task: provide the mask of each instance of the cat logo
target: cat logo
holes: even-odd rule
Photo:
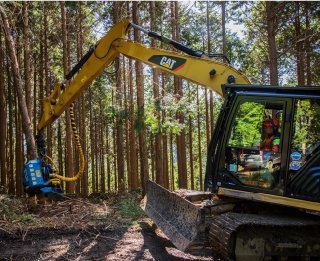
[[[150,57],[148,61],[161,66],[172,71],[177,71],[184,67],[185,63],[186,63],[186,59],[181,58],[172,56],[157,55],[153,55],[155,56]]]
[[[176,62],[176,61],[172,59],[165,56],[163,56],[160,62],[160,66],[161,65],[172,70],[173,67]]]

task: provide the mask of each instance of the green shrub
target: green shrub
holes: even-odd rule
[[[140,207],[138,203],[135,199],[131,198],[126,198],[120,202],[120,213],[122,217],[129,218],[132,220],[137,220],[143,216],[144,216],[144,212]]]

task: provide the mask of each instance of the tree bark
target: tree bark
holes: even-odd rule
[[[6,193],[7,187],[7,133],[7,114],[6,105],[7,107],[5,93],[4,64],[5,58],[3,50],[2,37],[2,31],[0,27],[0,153],[1,175],[1,183],[2,191]]]
[[[63,49],[63,61],[64,75],[67,75],[70,69],[69,64],[69,55],[70,57],[69,49],[68,36],[67,17],[66,13],[65,2],[60,2],[61,16],[61,22]],[[73,151],[72,144],[70,116],[69,110],[67,110],[66,113],[66,161],[65,159],[66,165],[66,176],[71,178],[74,174]],[[74,183],[70,182],[67,182],[66,187],[66,192],[69,193],[74,193]]]
[[[162,132],[162,141],[163,155],[163,168],[164,186],[165,188],[169,189],[169,172],[168,153],[168,139],[167,134],[166,132]],[[164,73],[162,73],[161,76],[162,94],[163,98],[165,95],[165,84]],[[162,110],[162,121],[164,121],[166,114],[165,110]]]
[[[117,151],[117,156],[118,178],[118,188],[119,192],[124,192],[125,190],[125,178],[124,173],[125,169],[124,162],[124,154],[123,141],[124,137],[123,132],[123,125],[121,117],[121,115],[118,115],[116,121],[117,137],[116,135]],[[117,69],[116,78],[116,105],[117,109],[122,109],[123,91],[121,80],[122,72],[121,68],[120,59],[118,56],[115,60],[115,68],[119,68]],[[114,23],[116,23],[121,20],[120,8],[122,3],[117,1],[115,2],[114,3]]]
[[[185,131],[184,127],[180,133],[180,134],[176,135],[177,145],[178,170],[178,178],[179,188],[188,188],[187,176],[186,153]],[[172,24],[173,38],[174,40],[179,41],[179,27],[178,20],[179,22],[178,6],[178,2],[171,2],[171,17],[176,21]],[[182,84],[182,79],[178,78],[179,77],[174,77],[175,94],[178,101],[183,97]],[[184,126],[184,114],[181,112],[177,112],[176,116],[180,124]]]
[[[304,58],[304,54],[303,45],[304,41],[301,40],[302,35],[301,32],[300,13],[300,4],[299,2],[295,2],[296,13],[295,14],[295,20],[294,25],[295,25],[296,45],[296,65],[297,75],[298,85],[302,86],[305,85],[305,75],[304,67],[305,69]]]
[[[226,26],[226,22],[225,18],[226,10],[225,12],[226,6],[226,2],[222,1],[221,4],[221,8],[222,24],[222,51],[224,55],[227,55],[227,51],[226,34],[226,29],[225,31]]]
[[[162,144],[161,121],[161,106],[159,98],[159,71],[156,69],[152,69],[153,73],[153,94],[155,105],[155,115],[157,119],[158,127],[157,133],[155,135],[155,142],[154,146],[155,148],[154,152],[155,162],[155,166],[156,182],[161,185],[164,186],[163,166],[162,151]],[[153,31],[157,31],[156,24],[157,24],[156,17],[156,2],[150,1],[150,2],[151,30]],[[151,45],[152,47],[156,47],[156,42],[152,37],[151,41]]]
[[[149,178],[147,145],[146,142],[145,126],[144,103],[144,84],[143,67],[141,61],[135,61],[136,77],[137,99],[137,111],[138,116],[137,120],[138,124],[139,147],[140,157],[140,175],[142,191],[142,195],[145,195],[146,191],[146,183]],[[133,22],[136,24],[140,24],[140,16],[138,6],[138,2],[133,2]],[[134,41],[141,42],[141,36],[140,31],[136,30],[134,32]]]
[[[305,6],[305,10],[306,28],[306,39],[305,43],[306,59],[306,84],[311,87],[312,83],[311,64],[311,60],[312,48],[310,42],[309,35],[311,34],[310,25],[310,19],[309,10],[310,6],[308,2],[304,2]]]
[[[15,44],[11,35],[10,32],[11,31],[8,18],[5,11],[1,5],[0,7],[1,18],[2,20],[2,24],[5,34],[6,41],[8,45],[10,58],[12,65],[13,74],[15,79],[15,88],[18,98],[19,107],[21,115],[22,125],[26,140],[27,150],[28,159],[33,159],[37,158],[37,152],[30,119],[27,108],[26,100],[23,91],[23,85],[21,75],[21,71],[18,62],[16,52]]]
[[[201,136],[201,126],[200,113],[200,109],[199,104],[200,106],[199,99],[199,88],[197,85],[197,98],[198,116],[197,120],[198,130],[198,148],[199,166],[199,176],[200,186],[200,190],[203,190],[202,167],[202,159]]]
[[[139,183],[137,153],[136,137],[136,133],[134,125],[135,121],[134,99],[133,82],[133,76],[132,78],[133,70],[132,61],[130,58],[129,63],[129,115],[129,135],[130,145],[129,143],[130,149],[130,167],[129,174],[131,178],[131,189],[136,189],[139,187]]]
[[[270,78],[270,84],[273,85],[278,85],[278,59],[275,35],[276,37],[276,28],[277,26],[275,17],[276,13],[276,9],[277,3],[275,2],[268,1],[264,4],[266,4],[267,27],[268,47],[269,64]]]
[[[22,8],[23,16],[23,28],[24,48],[24,77],[25,83],[26,101],[29,117],[30,115],[30,121],[32,121],[32,116],[31,118],[32,113],[31,108],[32,105],[31,100],[31,71],[30,56],[29,35],[29,24],[28,11],[28,7],[29,3],[27,2],[23,2],[23,10]]]

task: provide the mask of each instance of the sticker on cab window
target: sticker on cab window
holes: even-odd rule
[[[293,161],[297,161],[301,159],[302,156],[301,155],[299,152],[293,152],[290,156]]]
[[[292,161],[290,164],[290,169],[295,170],[295,171],[300,169],[301,167],[301,162],[299,161]]]

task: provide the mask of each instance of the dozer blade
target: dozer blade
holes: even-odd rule
[[[187,251],[195,241],[198,234],[204,230],[204,212],[199,208],[190,202],[176,194],[151,181],[148,181],[147,186],[147,193],[144,202],[144,209],[146,213],[153,221],[164,233],[179,250],[183,251]]]

